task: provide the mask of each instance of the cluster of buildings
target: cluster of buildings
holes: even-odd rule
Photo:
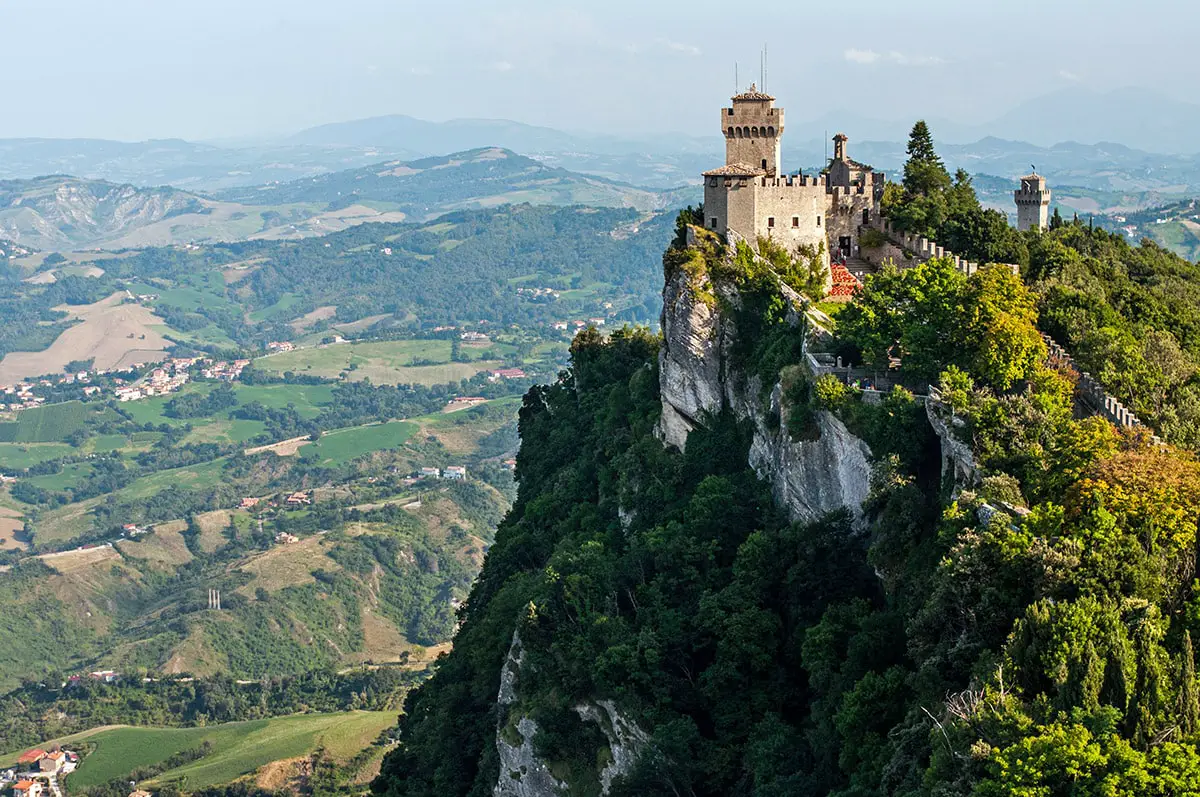
[[[520,368],[507,368],[490,371],[488,377],[488,381],[492,382],[496,382],[502,379],[518,379],[526,377],[526,373]]]
[[[202,370],[202,376],[207,379],[213,379],[225,381],[234,381],[250,363],[250,359],[238,359],[230,362],[224,361],[209,361]]]
[[[553,329],[561,331],[565,331],[572,328],[578,330],[590,325],[597,327],[605,326],[606,322],[605,318],[598,317],[585,320],[563,321],[557,321],[552,324]]]
[[[11,385],[0,385],[0,411],[13,411],[35,407],[47,403],[47,397],[34,393],[38,387],[51,388],[65,386],[78,386],[82,397],[88,397],[102,393],[107,388],[93,382],[98,380],[111,387],[113,396],[119,401],[123,402],[168,395],[179,390],[190,381],[194,366],[203,365],[201,373],[204,378],[231,381],[237,378],[251,360],[215,361],[202,358],[174,357],[164,360],[148,373],[129,382],[124,378],[111,375],[127,372],[108,369],[99,369],[69,373],[57,378],[47,377],[32,381],[27,380]],[[129,366],[129,371],[138,372],[148,365],[139,362]],[[112,376],[108,381],[99,379]]]
[[[466,468],[463,466],[448,466],[443,469],[433,467],[424,467],[419,470],[419,479],[430,479],[465,480],[467,476]]]
[[[467,342],[480,343],[485,343],[490,341],[489,335],[482,333],[471,331],[466,331],[460,334],[460,340]]]
[[[269,352],[287,352],[294,351],[296,348],[295,344],[289,341],[270,341],[266,347]]]
[[[551,301],[558,300],[561,295],[559,291],[551,288],[537,287],[530,288],[524,287],[518,287],[517,290],[518,295],[538,301]]]
[[[131,401],[156,396],[168,395],[181,389],[190,379],[190,369],[198,362],[200,358],[171,358],[141,379],[130,385],[122,385],[115,388],[114,392],[118,401]]]
[[[1,386],[4,400],[0,405],[0,410],[10,410],[25,409],[37,406],[46,402],[46,397],[33,395],[34,382],[22,382],[15,385],[9,385]],[[39,380],[43,386],[52,386],[52,382],[48,380]]]
[[[72,772],[78,765],[80,759],[77,753],[56,747],[48,751],[38,748],[25,752],[17,760],[17,767],[0,772],[0,785],[11,785],[13,797],[41,797],[48,794],[58,797],[61,793],[57,778]]]

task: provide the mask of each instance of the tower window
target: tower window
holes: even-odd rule
[[[710,228],[715,229],[717,228],[717,225],[718,221],[716,217],[711,217],[710,220]]]
[[[821,216],[818,215],[816,218],[816,226],[820,227],[821,225]]]
[[[774,228],[775,224],[775,218],[773,217],[769,217],[767,221],[768,221],[768,225],[767,223],[768,228]]]
[[[761,163],[762,165],[762,169],[765,170],[767,169],[767,161],[766,159],[762,159]]]
[[[792,219],[792,224],[793,228],[795,228],[799,227],[799,221],[800,221],[798,216],[794,216]]]

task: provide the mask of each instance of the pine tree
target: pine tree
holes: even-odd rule
[[[950,187],[951,179],[942,161],[936,152],[931,134],[926,123],[922,120],[915,123],[910,134],[907,150],[908,158],[904,167],[904,191],[910,196],[926,196],[943,192]]]
[[[945,168],[935,149],[931,133],[925,121],[919,119],[911,130],[906,152],[910,163],[923,163]]]
[[[1190,734],[1200,728],[1200,692],[1197,688],[1193,648],[1189,630],[1185,630],[1181,655],[1179,705],[1179,720],[1185,732]]]

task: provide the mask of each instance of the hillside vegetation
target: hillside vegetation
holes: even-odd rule
[[[895,352],[907,382],[940,395],[927,410],[903,387],[873,401],[831,375],[814,379],[799,356],[806,331],[789,323],[776,274],[713,243],[664,258],[671,279],[684,262],[696,300],[733,319],[740,337],[728,354],[739,373],[763,378],[765,423],[796,441],[811,440],[836,420],[870,448],[874,471],[861,525],[844,509],[812,522],[790,522],[747,463],[752,429],[728,411],[696,420],[683,452],[665,448],[653,433],[660,413],[658,341],[645,332],[579,336],[572,348],[573,366],[557,383],[527,393],[520,420],[519,493],[466,604],[453,650],[430,681],[408,698],[397,747],[372,787],[377,795],[480,795],[527,772],[502,769],[500,747],[517,745],[535,722],[531,756],[574,794],[647,795],[1143,795],[1193,795],[1200,780],[1200,686],[1195,675],[1197,519],[1200,515],[1200,467],[1192,454],[1075,414],[1071,374],[1046,359],[1038,325],[1057,330],[1062,283],[1086,297],[1078,321],[1100,320],[1141,346],[1157,333],[1188,340],[1187,316],[1159,290],[1191,267],[1151,246],[1124,249],[1105,234],[1074,227],[1040,237],[1009,232],[976,206],[967,180],[952,181],[928,149],[912,160],[904,193],[888,197],[894,218],[961,236],[953,247],[985,261],[1018,262],[1028,283],[1001,265],[964,277],[946,259],[871,277],[855,302],[839,313],[834,349],[868,362]],[[599,773],[614,758],[612,727],[587,721],[576,707],[608,702],[646,736],[635,761],[605,787]],[[1044,269],[1046,248],[1097,270],[1089,285],[1070,264],[1054,277]],[[943,444],[967,451],[972,477],[943,471]],[[1150,319],[1123,298],[1140,290],[1162,311]],[[501,689],[502,664],[518,656],[518,675]],[[765,396],[778,380],[783,400],[767,404]]]

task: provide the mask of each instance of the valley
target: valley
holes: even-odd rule
[[[248,240],[58,253],[56,241],[9,245],[0,339],[0,581],[0,693],[14,724],[0,735],[0,751],[61,743],[84,752],[81,768],[67,779],[72,792],[100,796],[131,773],[146,789],[205,789],[240,779],[259,788],[302,790],[317,776],[362,786],[375,775],[403,697],[449,647],[457,615],[515,492],[516,417],[524,391],[561,370],[576,329],[653,319],[658,252],[669,233],[671,215],[633,207],[599,181],[572,188],[569,174],[544,182],[541,167],[523,163],[530,194],[504,169],[490,186],[485,175],[510,158],[494,154],[427,166],[446,206],[479,205],[413,222],[395,195],[388,223],[355,210],[379,195],[349,199],[343,209],[365,223],[342,229],[237,236]],[[340,672],[338,679],[366,678],[373,695],[326,685],[305,700],[258,708],[211,708],[198,715],[133,707],[158,705],[148,690],[217,689],[246,694],[279,678]],[[151,240],[164,225],[183,235],[187,211],[119,231],[123,245]],[[282,187],[293,209],[338,193],[332,185]],[[570,208],[486,200],[508,190],[541,203],[591,201]]]

